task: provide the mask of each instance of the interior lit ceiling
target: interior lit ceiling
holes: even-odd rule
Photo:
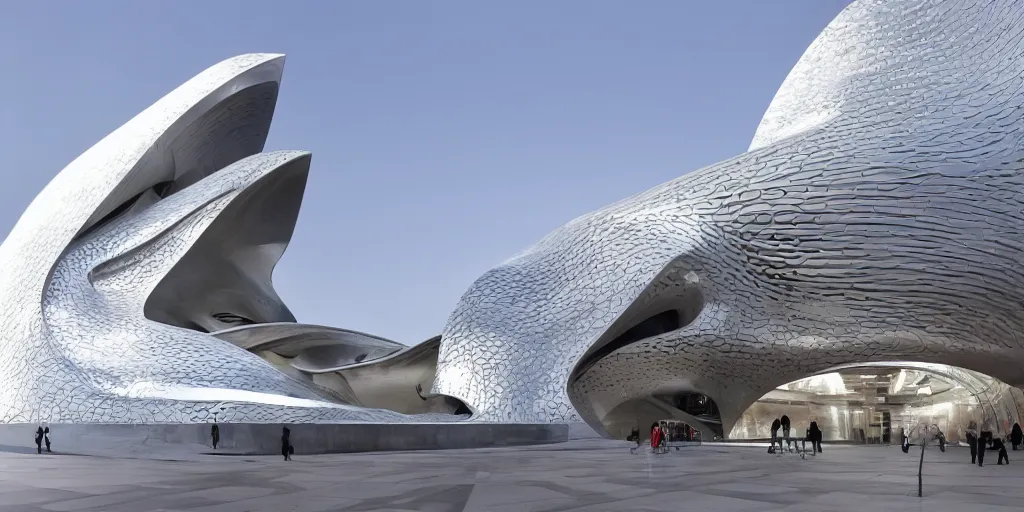
[[[855,402],[902,403],[940,394],[958,388],[964,389],[968,393],[977,393],[991,385],[992,379],[982,375],[943,365],[930,365],[889,363],[883,364],[849,366],[782,385],[764,398],[770,400],[793,400],[801,397],[823,399],[836,398]]]

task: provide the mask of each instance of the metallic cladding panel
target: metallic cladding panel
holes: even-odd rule
[[[208,421],[216,409],[221,421],[267,423],[371,421],[375,422],[452,421],[460,418],[450,414],[410,415],[337,403],[306,382],[289,377],[256,355],[203,331],[220,325],[217,319],[201,319],[193,329],[145,317],[149,305],[172,320],[193,320],[206,311],[192,302],[211,297],[209,308],[245,307],[248,315],[264,319],[292,319],[270,284],[270,273],[290,239],[311,158],[303,151],[262,152],[283,67],[283,55],[252,54],[236,57],[213,66],[155,103],[71,163],[38,195],[0,248],[0,312],[0,422],[107,423],[190,423]],[[176,271],[181,279],[201,271],[206,278],[177,287]]]
[[[459,398],[475,411],[474,420],[531,422],[584,420],[600,429],[602,417],[623,402],[685,391],[705,393],[718,403],[726,430],[751,403],[778,385],[846,363],[902,360],[949,364],[983,372],[1015,385],[1024,384],[1019,368],[1024,359],[1024,272],[1024,172],[1024,3],[1014,0],[861,0],[845,9],[810,47],[780,89],[759,128],[749,151],[573,220],[522,253],[483,274],[465,293],[444,329],[434,391]],[[608,340],[606,334],[623,315],[641,319],[661,312],[663,293],[676,295],[685,281],[698,288],[698,298],[680,306],[700,306],[698,315],[684,327],[619,348],[576,376],[573,369]]]
[[[529,423],[586,421],[600,430],[604,417],[624,403],[683,392],[702,392],[718,402],[726,432],[748,406],[777,385],[845,364],[897,360],[956,365],[1021,386],[1024,279],[1021,267],[1024,232],[1022,109],[1024,98],[1024,4],[1014,0],[860,0],[844,10],[809,48],[772,101],[748,151],[572,221],[479,278],[465,293],[444,329],[432,392],[460,399],[475,412],[473,420]],[[209,420],[211,408],[221,409],[222,422],[453,421],[451,414],[408,415],[335,403],[308,383],[291,378],[253,354],[204,332],[147,319],[144,310],[152,293],[194,247],[215,248],[201,238],[224,211],[264,214],[246,200],[275,174],[307,172],[310,155],[300,152],[261,153],[283,67],[283,55],[250,54],[230,59],[203,72],[115,131],[66,167],[35,199],[0,248],[0,302],[0,422],[190,423]],[[272,322],[291,318],[269,283],[269,272],[286,245],[291,230],[268,219],[279,238],[249,250],[241,276],[263,302],[250,308]],[[684,326],[629,344],[616,342],[632,325],[670,309],[684,313]],[[280,203],[297,206],[297,190]]]

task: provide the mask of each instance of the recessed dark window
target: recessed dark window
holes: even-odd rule
[[[681,317],[677,310],[669,310],[654,315],[642,321],[600,348],[579,365],[576,371],[577,378],[583,374],[594,364],[618,349],[639,341],[672,331],[682,327]]]
[[[212,315],[216,320],[224,323],[240,325],[248,325],[255,324],[255,321],[239,315],[231,313],[216,313]]]

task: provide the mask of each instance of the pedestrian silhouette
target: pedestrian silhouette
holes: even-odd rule
[[[214,423],[211,428],[212,446],[215,451],[219,443],[220,436],[219,429],[219,425],[216,423]]]
[[[993,448],[998,450],[998,458],[997,465],[1003,465],[1004,463],[1009,464],[1008,456],[1007,451],[1003,442],[1001,438],[996,438],[993,442]]]
[[[48,436],[50,432],[50,430],[48,426],[44,428],[44,438],[45,442],[46,450],[49,454],[51,451],[51,442]]]
[[[284,426],[281,440],[282,444],[281,448],[283,457],[285,461],[291,460],[291,455],[294,451],[294,449],[290,442],[290,429]]]
[[[35,443],[37,447],[37,453],[42,454],[42,442],[45,434],[42,426],[40,425],[37,429],[35,436]]]

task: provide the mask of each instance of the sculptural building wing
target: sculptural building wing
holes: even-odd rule
[[[456,421],[539,423],[583,421],[615,437],[648,420],[678,418],[723,436],[753,402],[781,384],[843,368],[900,362],[996,396],[1009,396],[989,378],[1024,386],[1021,310],[1024,306],[1024,163],[1024,4],[1014,0],[964,1],[956,0],[858,1],[848,7],[827,27],[795,66],[766,112],[748,151],[571,221],[479,278],[463,295],[440,336],[410,347],[356,331],[299,323],[272,286],[271,273],[289,243],[300,207],[312,155],[299,151],[263,152],[280,84],[284,56],[261,54],[238,56],[204,71],[112,133],[65,168],[33,201],[0,248],[0,422],[192,423],[206,421],[215,407],[225,422]],[[688,407],[693,400],[715,402],[715,418],[699,417]]]
[[[462,399],[478,418],[499,421],[585,421],[607,432],[675,414],[689,420],[683,405],[694,394],[716,401],[725,433],[750,404],[778,385],[849,363],[902,360],[957,365],[1019,385],[1024,348],[1019,340],[1024,279],[1019,266],[1024,239],[1021,114],[1024,80],[1024,4],[1011,0],[980,2],[927,0],[900,2],[862,0],[845,9],[811,46],[775,96],[747,152],[570,222],[525,252],[484,274],[464,295],[444,329],[434,391]]]
[[[316,382],[317,364],[340,367],[393,354],[404,346],[370,336],[322,336],[325,329],[299,324],[272,287],[271,273],[290,240],[300,206],[310,162],[309,153],[294,151],[262,153],[279,87],[284,56],[255,54],[232,58],[206,70],[103,139],[57,175],[29,207],[0,249],[0,259],[10,271],[3,274],[4,327],[0,332],[0,371],[5,376],[0,397],[0,421],[14,422],[188,423],[207,420],[216,406],[223,421],[255,422],[330,421],[454,421],[456,404],[410,407],[411,415],[373,407],[375,401],[344,393],[347,386],[342,376]],[[264,357],[216,336],[250,329],[261,342],[252,347],[295,351],[306,371],[287,371],[288,363]],[[258,326],[289,325],[289,337]],[[432,365],[427,364],[410,378],[432,377]],[[400,380],[407,395],[416,395],[414,383]]]

